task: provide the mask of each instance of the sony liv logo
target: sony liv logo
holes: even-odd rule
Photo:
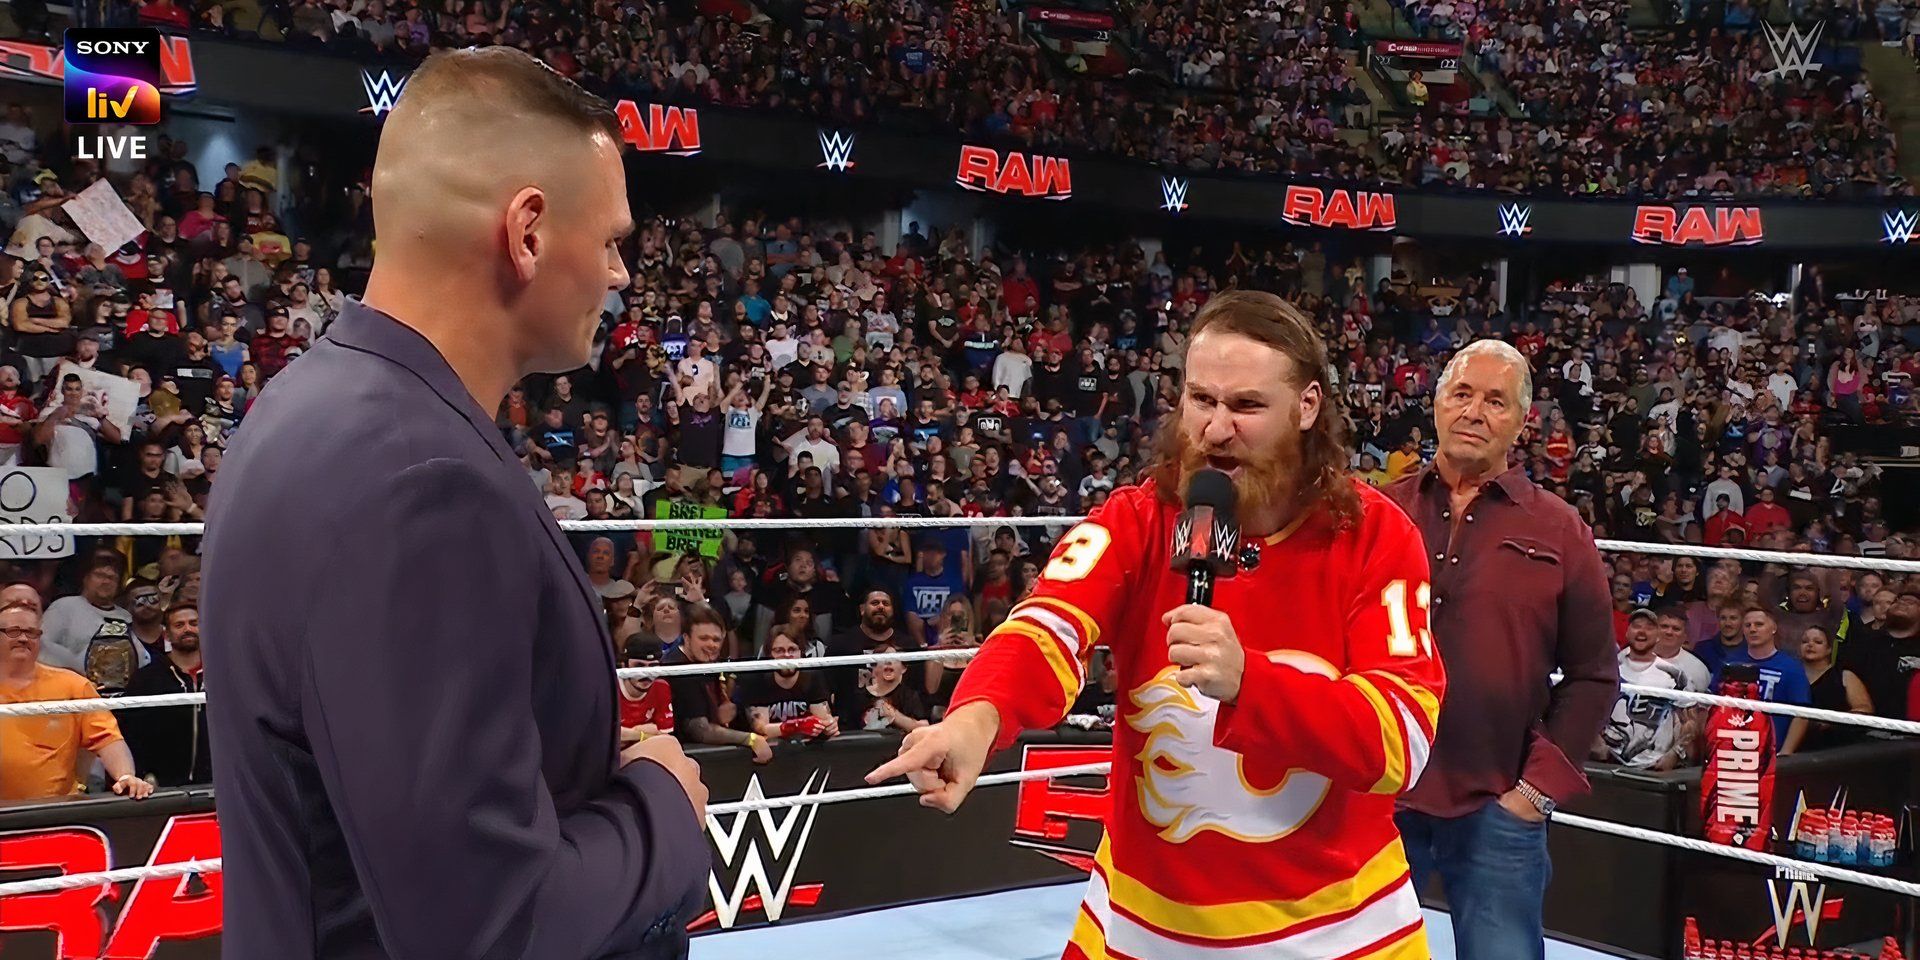
[[[377,117],[385,115],[394,108],[410,76],[406,74],[393,74],[383,69],[377,72],[362,69],[361,78],[368,105],[359,109],[360,113],[369,113]]]
[[[851,133],[822,131],[817,132],[823,161],[816,166],[835,172],[847,172],[857,165],[851,160],[856,137]]]

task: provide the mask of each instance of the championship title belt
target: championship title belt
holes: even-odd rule
[[[103,696],[112,696],[125,691],[139,662],[129,622],[117,619],[108,619],[103,621],[86,648],[84,662],[87,677]]]

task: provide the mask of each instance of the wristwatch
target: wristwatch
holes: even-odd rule
[[[1550,818],[1557,808],[1556,802],[1523,779],[1517,782],[1516,788],[1528,802],[1532,804],[1539,813]]]

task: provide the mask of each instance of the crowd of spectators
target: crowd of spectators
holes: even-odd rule
[[[965,230],[906,230],[889,246],[876,233],[731,209],[709,222],[644,216],[626,252],[633,282],[609,297],[593,361],[581,370],[521,382],[498,410],[498,424],[558,519],[1081,515],[1142,474],[1155,430],[1177,401],[1185,330],[1212,293],[1236,287],[1276,291],[1316,318],[1334,355],[1361,478],[1384,486],[1433,456],[1432,391],[1445,359],[1474,338],[1506,337],[1532,361],[1537,391],[1517,462],[1610,538],[1913,558],[1912,532],[1891,529],[1878,468],[1832,448],[1835,428],[1920,422],[1911,381],[1920,370],[1920,298],[1831,290],[1816,267],[1790,296],[1706,296],[1683,267],[1648,297],[1623,284],[1558,281],[1524,303],[1504,303],[1491,269],[1416,282],[1403,266],[1370,282],[1364,261],[1312,240],[1171,250],[1128,238],[1064,250],[974,249]],[[75,519],[198,520],[229,437],[261,390],[319,337],[367,266],[365,195],[353,194],[317,244],[280,231],[276,153],[266,149],[202,192],[183,143],[163,142],[161,157],[136,171],[42,168],[22,117],[10,113],[0,148],[21,153],[5,181],[13,256],[1,258],[0,451],[9,462],[64,470]],[[1020,599],[1062,525],[1052,527],[631,534],[577,538],[584,565],[605,600],[624,662],[972,646]],[[101,691],[193,689],[199,679],[186,619],[199,592],[194,538],[127,537],[79,542],[73,559],[11,565],[36,622],[4,635],[23,687],[0,684],[0,697],[25,698],[40,668],[74,670]],[[698,742],[739,743],[767,756],[773,738],[907,727],[936,716],[956,669],[919,665],[829,677],[627,685],[628,736],[668,729]],[[1724,601],[1828,619],[1780,630],[1777,649],[1801,655],[1807,626],[1824,626],[1845,665],[1880,631],[1901,629],[1900,581],[1864,573],[1733,566],[1724,572],[1624,553],[1613,559],[1623,644],[1645,604],[1687,603],[1688,639],[1707,642]],[[102,174],[114,180],[149,233],[120,251],[88,246],[59,205]],[[1905,713],[1903,658],[1853,667],[1884,713]],[[191,779],[202,755],[177,743],[160,753]],[[102,377],[132,381],[130,410],[114,410]],[[91,749],[112,739],[104,725],[68,739]],[[150,751],[133,751],[140,773],[165,782]],[[103,752],[106,784],[135,789]],[[1086,711],[1097,715],[1103,686],[1090,683]]]
[[[1609,195],[1788,195],[1866,197],[1912,194],[1897,172],[1886,105],[1872,96],[1857,69],[1780,74],[1766,48],[1752,2],[1703,4],[1681,28],[1650,34],[1629,30],[1626,0],[1564,6],[1531,0],[1421,0],[1402,9],[1422,33],[1456,39],[1517,104],[1520,116],[1469,119],[1459,96],[1373,129],[1370,102],[1348,61],[1364,40],[1350,6],[1274,0],[1253,6],[1220,0],[1144,3],[1126,7],[1112,37],[1139,64],[1119,78],[1092,76],[1023,31],[1017,10],[984,0],[942,6],[911,0],[750,5],[628,2],[506,4],[498,1],[274,0],[263,5],[262,30],[294,44],[362,56],[420,57],[434,49],[482,43],[518,45],[603,96],[803,113],[838,123],[884,122],[1058,149],[1106,153],[1190,169],[1303,175],[1451,188]],[[1884,0],[1867,11],[1846,3],[1799,10],[1804,18],[1832,21],[1833,36],[1906,37],[1911,17],[1903,6]],[[194,15],[169,0],[130,7],[133,19],[236,33],[212,0]],[[1371,130],[1374,140],[1342,137],[1343,126]]]
[[[1749,4],[1727,4],[1724,21],[1639,33],[1628,28],[1628,3],[1614,2],[1563,7],[1532,0],[1489,0],[1485,3],[1418,3],[1409,8],[1416,25],[1460,41],[1484,71],[1497,77],[1516,103],[1521,117],[1473,121],[1448,117],[1385,135],[1382,146],[1405,182],[1457,184],[1514,191],[1641,196],[1714,196],[1774,194],[1850,199],[1912,194],[1898,174],[1887,104],[1871,95],[1863,73],[1836,57],[1810,71],[1782,70]]]

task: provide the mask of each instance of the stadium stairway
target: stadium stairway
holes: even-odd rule
[[[1908,182],[1920,182],[1920,73],[1916,73],[1916,61],[1897,46],[1886,46],[1876,42],[1859,43],[1862,65],[1873,93],[1888,105],[1889,118],[1894,127],[1896,144],[1905,145],[1899,152],[1899,172]]]

